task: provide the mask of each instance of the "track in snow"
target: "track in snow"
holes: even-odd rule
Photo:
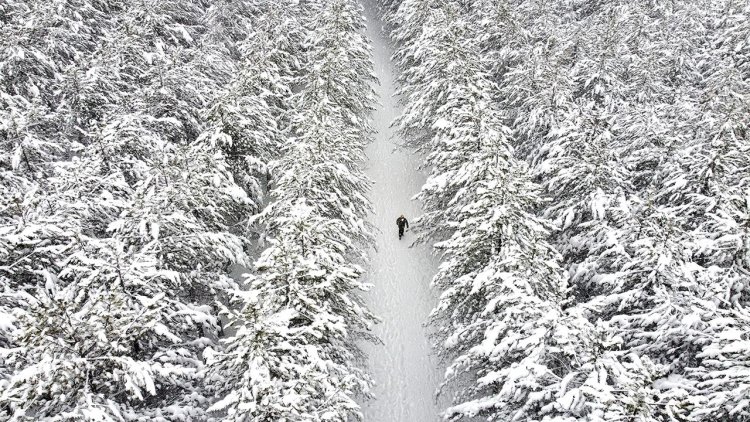
[[[432,355],[430,344],[424,324],[437,299],[428,286],[438,263],[431,255],[427,246],[410,246],[415,237],[408,232],[399,242],[395,220],[402,213],[411,221],[421,213],[419,204],[410,198],[420,190],[425,178],[417,169],[421,159],[417,156],[396,148],[390,124],[401,111],[394,96],[394,85],[390,43],[383,31],[376,0],[364,0],[368,25],[367,34],[373,46],[375,70],[381,84],[375,88],[380,98],[380,104],[374,114],[375,141],[366,149],[370,164],[367,173],[374,184],[370,197],[376,211],[370,220],[380,232],[376,234],[377,250],[371,253],[371,267],[367,280],[375,286],[365,297],[370,308],[384,320],[374,329],[385,345],[366,345],[370,368],[376,384],[374,391],[376,398],[364,404],[365,421],[370,422],[433,422],[439,420],[439,410],[434,398],[434,392],[442,377],[437,358]]]

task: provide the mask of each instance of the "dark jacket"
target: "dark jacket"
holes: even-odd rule
[[[399,228],[403,228],[404,226],[408,228],[409,226],[409,224],[406,218],[404,217],[399,217],[396,221],[397,225]]]

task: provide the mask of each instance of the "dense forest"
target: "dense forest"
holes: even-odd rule
[[[363,306],[356,291],[365,287],[360,277],[366,255],[362,246],[371,232],[363,219],[370,206],[364,194],[370,185],[359,169],[370,133],[367,117],[373,101],[370,85],[374,77],[359,4],[351,0],[315,1],[92,0],[8,1],[0,4],[0,246],[0,420],[183,421],[218,420],[257,421],[306,420],[345,421],[360,414],[354,395],[367,395],[371,381],[358,363],[356,341],[365,336],[374,318]],[[230,263],[254,268],[253,275],[240,284],[229,277]]]
[[[602,421],[750,421],[750,192],[750,4],[736,1],[457,1],[405,0],[388,2],[406,111],[396,124],[408,141],[425,152],[431,175],[418,197],[425,203],[423,240],[433,243],[444,259],[433,284],[442,292],[432,320],[439,329],[438,351],[449,363],[443,388],[454,393],[454,405],[443,415],[450,420],[465,420],[478,415],[492,421],[573,420]]]
[[[374,135],[369,116],[378,103],[372,88],[377,82],[361,3],[354,0],[2,0],[0,14],[0,421],[365,421],[362,405],[374,397],[362,343],[379,341],[370,330],[379,320],[366,306],[368,258],[377,228],[370,223],[365,148]],[[403,144],[422,154],[429,177],[417,197],[425,212],[411,223],[420,237],[413,247],[433,248],[442,261],[432,283],[440,296],[428,322],[435,331],[435,349],[447,366],[439,393],[453,403],[434,418],[449,421],[750,421],[750,2],[731,0],[383,0],[382,7],[393,43],[403,113],[394,123]]]

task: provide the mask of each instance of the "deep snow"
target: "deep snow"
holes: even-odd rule
[[[391,47],[384,32],[375,0],[365,0],[368,34],[373,46],[375,70],[381,84],[375,88],[380,100],[374,115],[373,125],[377,133],[367,152],[370,162],[367,174],[374,183],[370,198],[374,205],[375,213],[370,219],[380,232],[376,234],[377,248],[371,255],[371,266],[367,281],[375,286],[366,296],[367,304],[384,321],[375,328],[384,345],[365,345],[369,358],[370,369],[377,384],[374,390],[377,398],[364,404],[365,420],[369,422],[432,422],[438,420],[438,407],[434,399],[434,393],[442,376],[437,359],[432,355],[427,329],[423,326],[437,299],[428,286],[437,266],[437,260],[430,254],[428,245],[410,246],[415,237],[408,232],[403,240],[398,240],[396,219],[402,213],[411,221],[420,214],[419,204],[410,198],[420,190],[425,178],[418,170],[421,158],[402,149],[396,150],[398,140],[394,138],[390,123],[401,112],[394,95],[393,67],[390,61]]]

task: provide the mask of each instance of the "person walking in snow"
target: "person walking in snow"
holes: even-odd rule
[[[399,233],[399,240],[403,237],[405,228],[409,228],[409,224],[407,220],[404,216],[403,213],[396,221],[398,227]]]

